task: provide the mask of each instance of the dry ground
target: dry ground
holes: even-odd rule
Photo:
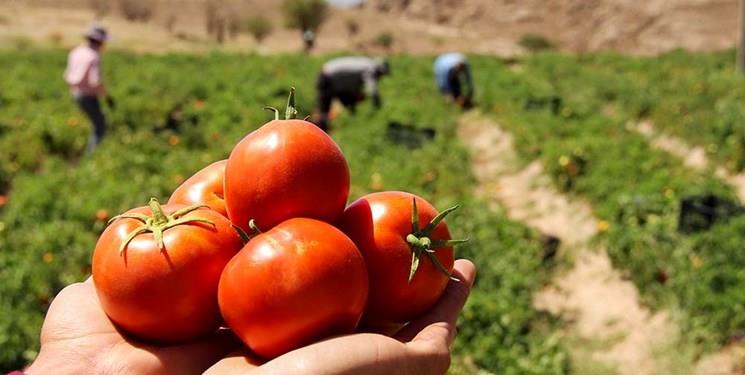
[[[317,51],[322,52],[349,50],[372,53],[402,52],[420,54],[432,54],[451,50],[508,56],[522,53],[517,41],[526,34],[541,34],[564,50],[580,52],[603,50],[614,50],[628,53],[653,54],[677,48],[699,51],[718,50],[733,47],[737,39],[738,0],[650,0],[642,2],[631,0],[369,0],[364,8],[347,9],[335,8],[319,33]],[[110,11],[99,20],[111,29],[114,38],[111,44],[115,48],[152,52],[180,50],[203,51],[215,48],[205,31],[205,0],[151,0],[155,10],[152,20],[146,23],[124,22],[117,10],[117,0],[94,0],[112,3]],[[81,34],[96,17],[88,5],[92,0],[0,0],[0,45],[24,44],[29,40],[66,46],[78,43]],[[300,33],[283,29],[279,1],[245,0],[210,0],[224,2],[240,19],[262,14],[273,21],[275,32],[259,46],[246,34],[221,47],[231,50],[252,50],[265,53],[301,50]],[[390,32],[394,39],[393,47],[388,51],[374,45],[374,40],[381,32]],[[351,37],[347,31],[347,20],[356,20],[361,32]]]
[[[0,0],[0,45],[11,46],[30,42],[68,47],[79,43],[88,25],[97,22],[107,26],[112,36],[109,48],[143,52],[190,51],[201,52],[218,48],[235,51],[255,51],[261,53],[294,52],[302,50],[302,43],[299,32],[283,28],[281,15],[275,2],[249,1],[241,13],[247,16],[257,14],[266,15],[274,24],[274,31],[259,45],[248,34],[241,34],[235,39],[228,39],[224,45],[218,46],[213,39],[207,35],[203,3],[194,1],[173,1],[161,0],[152,19],[146,23],[126,21],[115,11],[98,18],[91,9],[82,5],[81,0],[55,2]],[[508,37],[485,37],[482,33],[471,30],[433,24],[428,22],[355,9],[334,9],[318,34],[315,52],[354,51],[378,54],[397,53],[432,54],[452,50],[464,50],[488,54],[511,55],[518,54],[520,50],[515,41]],[[388,50],[376,45],[373,40],[382,32],[391,32],[394,38],[393,46]],[[353,37],[348,33],[346,24],[352,18],[360,24],[360,32]]]
[[[672,373],[674,361],[670,359],[670,348],[676,344],[679,329],[666,311],[654,313],[640,304],[638,292],[635,286],[614,269],[604,249],[594,247],[590,241],[599,228],[598,221],[593,215],[591,206],[587,203],[571,198],[556,190],[548,177],[543,173],[541,163],[535,160],[522,169],[517,162],[518,157],[512,143],[511,135],[499,128],[497,124],[474,111],[463,116],[457,136],[471,149],[473,157],[472,168],[478,184],[478,193],[487,200],[505,209],[509,217],[522,222],[544,233],[559,237],[562,241],[561,256],[573,260],[573,266],[568,272],[558,275],[552,283],[534,297],[534,306],[562,318],[566,325],[563,334],[564,340],[571,352],[578,371],[585,374],[616,372],[623,375],[647,375]]]

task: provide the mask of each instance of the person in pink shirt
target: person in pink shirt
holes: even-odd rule
[[[76,102],[92,123],[93,128],[87,147],[87,152],[91,153],[101,141],[106,131],[106,120],[101,108],[99,98],[105,98],[113,109],[113,100],[107,94],[106,88],[103,82],[101,72],[101,52],[108,37],[106,30],[98,26],[94,26],[85,35],[87,42],[73,49],[69,54],[64,79],[70,88]]]

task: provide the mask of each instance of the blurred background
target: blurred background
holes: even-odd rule
[[[606,0],[600,1],[570,0],[564,1],[456,0],[332,0],[328,15],[318,33],[317,51],[323,52],[346,50],[430,53],[455,49],[475,53],[513,55],[534,47],[537,39],[543,39],[562,50],[580,52],[611,50],[639,54],[654,54],[677,48],[699,51],[709,51],[731,48],[737,40],[738,0],[653,0],[640,3],[628,0]],[[219,43],[229,50],[253,50],[263,52],[294,51],[302,45],[295,32],[283,28],[282,1],[214,0],[2,0],[0,42],[21,44],[31,42],[49,45],[68,46],[79,42],[80,25],[96,20],[106,24],[114,36],[110,47],[144,52],[167,51],[198,51],[208,49]],[[267,29],[259,44],[252,36],[252,31]],[[265,20],[268,27],[257,26],[257,19]]]
[[[66,285],[89,277],[91,252],[108,218],[157,196],[163,202],[178,185],[205,165],[227,157],[235,142],[270,119],[263,106],[283,107],[290,86],[296,86],[299,113],[318,115],[317,80],[325,62],[347,54],[388,58],[391,74],[379,79],[380,109],[366,99],[353,111],[335,102],[330,110],[331,134],[345,152],[352,172],[351,199],[372,191],[405,190],[420,194],[441,209],[460,202],[462,208],[447,219],[454,238],[472,238],[455,253],[473,259],[479,269],[477,284],[461,318],[451,374],[745,374],[745,82],[737,58],[743,8],[736,0],[562,0],[285,0],[281,1],[175,0],[0,0],[0,371],[19,369],[37,356],[40,324],[53,297]],[[69,54],[94,24],[105,27],[110,37],[101,53],[101,75],[114,105],[100,105],[107,122],[106,136],[94,151],[86,152],[92,125],[63,80]],[[438,92],[433,65],[439,53],[463,52],[472,77],[474,94],[468,110],[458,106]]]

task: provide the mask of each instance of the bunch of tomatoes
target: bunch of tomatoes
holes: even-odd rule
[[[196,173],[175,190],[165,206],[152,199],[146,207],[135,208],[113,218],[97,242],[92,261],[93,280],[104,311],[120,329],[132,336],[155,344],[185,342],[207,335],[227,325],[256,355],[269,359],[327,337],[361,330],[383,332],[402,325],[430,310],[445,290],[454,264],[453,245],[463,241],[451,239],[444,217],[456,207],[438,213],[430,203],[413,194],[396,191],[367,194],[347,206],[350,182],[349,168],[341,149],[326,133],[308,121],[295,119],[294,88],[290,94],[285,121],[276,109],[274,119],[246,136],[235,146],[227,160],[218,161]]]

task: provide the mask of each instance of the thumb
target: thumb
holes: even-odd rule
[[[455,262],[453,274],[459,281],[450,281],[443,295],[433,309],[423,316],[413,321],[395,336],[401,342],[417,341],[433,341],[438,344],[444,343],[447,348],[455,338],[457,318],[467,299],[475,279],[476,273],[475,265],[470,260],[460,259]]]

